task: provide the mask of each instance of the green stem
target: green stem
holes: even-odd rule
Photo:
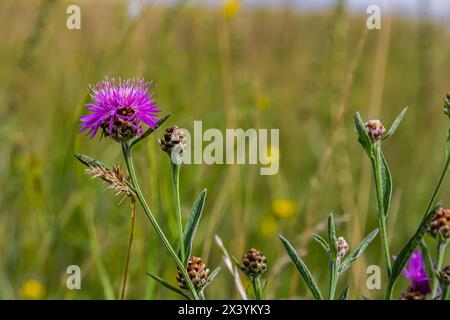
[[[182,273],[183,277],[189,288],[189,289],[195,300],[199,300],[199,297],[187,273],[186,266],[181,262],[176,253],[170,244],[164,233],[160,227],[149,207],[143,195],[138,183],[135,171],[134,164],[132,159],[131,150],[127,143],[122,143],[122,149],[128,171],[131,180],[136,193],[137,197],[147,216],[155,230],[159,239],[166,248],[179,269]]]
[[[253,287],[255,298],[255,300],[261,300],[261,287],[259,277],[255,277],[251,279],[251,282]]]
[[[438,273],[441,271],[444,258],[445,250],[447,243],[444,241],[439,240],[438,242],[437,249],[437,259],[435,271],[435,274],[433,274],[432,285],[432,299],[436,298],[438,289],[438,277],[436,273]]]
[[[443,287],[442,292],[441,300],[449,300],[450,290],[449,291],[449,286],[448,284]]]
[[[338,267],[336,261],[331,260],[330,263],[330,274],[329,293],[329,300],[334,300],[336,289],[338,278]]]
[[[382,190],[381,163],[380,165],[381,157],[381,150],[379,145],[375,145],[375,155],[371,158],[372,162],[372,165],[375,181],[377,200],[378,221],[380,232],[381,243],[382,245],[385,264],[387,272],[389,279],[391,272],[391,261],[388,243],[387,229],[386,222],[387,213],[384,207]]]
[[[179,164],[174,164],[171,159],[172,176],[173,188],[174,192],[176,211],[179,237],[181,256],[181,260],[183,263],[187,263],[184,243],[182,217],[180,201],[179,182],[179,177],[181,165]]]

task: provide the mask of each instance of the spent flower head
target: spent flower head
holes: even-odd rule
[[[364,125],[366,131],[370,138],[376,141],[380,140],[382,137],[385,131],[385,129],[381,121],[379,120],[368,120]]]
[[[445,239],[449,239],[450,237],[450,210],[446,208],[441,207],[437,207],[435,215],[428,229],[428,233],[433,237],[440,236]]]
[[[207,285],[210,280],[210,271],[204,263],[202,263],[202,259],[199,257],[191,256],[187,263],[187,272],[192,283],[197,290],[201,289]],[[180,287],[181,288],[187,290],[188,287],[182,274],[180,270],[178,269],[177,277],[177,281]]]
[[[101,128],[104,136],[118,142],[124,142],[143,134],[143,123],[152,128],[156,127],[158,118],[156,114],[160,111],[154,101],[153,93],[149,92],[152,83],[146,82],[142,79],[130,79],[124,80],[105,77],[103,81],[89,87],[93,102],[84,106],[91,112],[81,117],[81,132],[86,132],[92,139]]]
[[[251,248],[242,258],[242,264],[240,268],[244,274],[250,278],[257,278],[267,270],[267,260],[263,253],[255,248]]]
[[[167,153],[171,156],[173,163],[180,163],[187,143],[186,139],[186,135],[183,129],[180,129],[176,124],[174,126],[167,128],[162,138],[158,140],[163,151]]]

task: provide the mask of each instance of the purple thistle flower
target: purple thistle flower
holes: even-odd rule
[[[408,267],[403,269],[403,273],[404,277],[410,280],[411,282],[410,286],[416,291],[424,295],[431,293],[431,289],[429,283],[430,280],[426,270],[424,261],[421,252],[417,250],[415,250],[410,257],[408,263]]]
[[[104,81],[89,86],[90,92],[93,102],[85,105],[90,112],[89,114],[81,117],[81,132],[87,131],[87,133],[92,139],[101,127],[105,136],[119,142],[126,141],[132,138],[143,134],[142,122],[152,128],[156,127],[158,118],[156,114],[160,111],[153,99],[153,93],[149,93],[152,84],[141,79],[134,79],[123,80],[119,78],[118,81],[105,77]]]

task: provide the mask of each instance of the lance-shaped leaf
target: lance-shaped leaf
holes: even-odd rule
[[[106,169],[108,169],[104,164],[86,155],[75,153],[74,156],[77,159],[82,163],[88,167],[100,167]]]
[[[378,228],[373,231],[365,238],[364,238],[354,251],[351,252],[347,257],[340,265],[338,270],[339,274],[341,274],[347,270],[352,264],[355,260],[356,261],[359,257],[364,251],[370,243],[371,243],[378,233],[379,229]]]
[[[328,218],[328,235],[330,251],[332,260],[335,261],[337,257],[338,253],[338,247],[334,222],[333,215],[331,212]]]
[[[439,205],[437,205],[423,218],[419,226],[414,234],[404,246],[395,260],[390,277],[390,284],[392,287],[400,274],[401,274],[402,270],[408,261],[415,248],[419,245],[425,234],[431,222],[435,215],[435,212]]]
[[[307,286],[316,300],[323,300],[323,298],[318,287],[305,263],[302,260],[298,254],[295,249],[289,242],[289,241],[280,235],[279,237],[283,244],[289,256],[296,267]]]
[[[388,166],[385,158],[380,148],[379,153],[380,157],[381,183],[381,189],[383,197],[384,212],[386,216],[384,217],[386,218],[389,212],[391,199],[392,195],[392,177]]]
[[[155,131],[170,117],[172,113],[170,113],[164,116],[159,119],[158,120],[155,127],[148,128],[141,136],[137,138],[131,143],[130,147],[132,147],[134,146],[150,135]]]
[[[408,107],[405,107],[397,117],[392,125],[388,131],[383,137],[382,139],[383,141],[386,140],[392,136],[395,132],[400,124],[406,113],[408,109]]]
[[[372,157],[372,144],[373,144],[369,136],[366,131],[364,124],[358,111],[354,116],[354,123],[356,131],[358,136],[358,140],[363,147],[366,152],[369,156],[370,157]]]
[[[314,234],[313,237],[314,240],[319,243],[322,247],[327,253],[328,254],[330,253],[330,249],[328,244],[325,239],[323,239],[320,235]]]
[[[428,247],[424,240],[422,239],[420,243],[421,250],[424,261],[425,267],[426,270],[428,275],[430,278],[431,280],[434,276],[433,267],[433,263],[431,255]]]
[[[192,300],[191,299],[187,294],[187,293],[180,289],[174,286],[164,279],[156,275],[151,274],[149,273],[145,273],[149,276],[168,289],[182,296],[188,300]]]
[[[185,228],[183,237],[184,241],[185,255],[186,259],[185,264],[191,255],[192,251],[192,246],[196,231],[200,221],[207,193],[205,188],[200,194],[196,200],[190,212],[188,220]]]
[[[265,300],[267,298],[269,289],[269,278],[267,278],[264,283],[262,291],[262,299]]]
[[[350,286],[348,283],[342,292],[339,298],[339,300],[348,300],[349,296],[349,286]]]

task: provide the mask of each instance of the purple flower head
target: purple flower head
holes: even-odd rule
[[[425,295],[430,294],[431,290],[429,283],[429,277],[426,270],[424,261],[421,252],[417,250],[415,250],[410,257],[408,263],[408,267],[403,269],[403,276],[411,281],[411,286],[414,290],[419,292]]]
[[[133,79],[123,80],[119,78],[118,81],[105,77],[104,81],[89,86],[90,92],[93,102],[84,106],[91,112],[89,114],[81,117],[81,132],[87,131],[87,133],[92,139],[101,127],[105,136],[119,142],[127,141],[136,136],[139,136],[143,134],[142,122],[150,127],[156,127],[158,118],[156,115],[159,111],[153,97],[153,93],[149,93],[152,84],[141,79]]]

